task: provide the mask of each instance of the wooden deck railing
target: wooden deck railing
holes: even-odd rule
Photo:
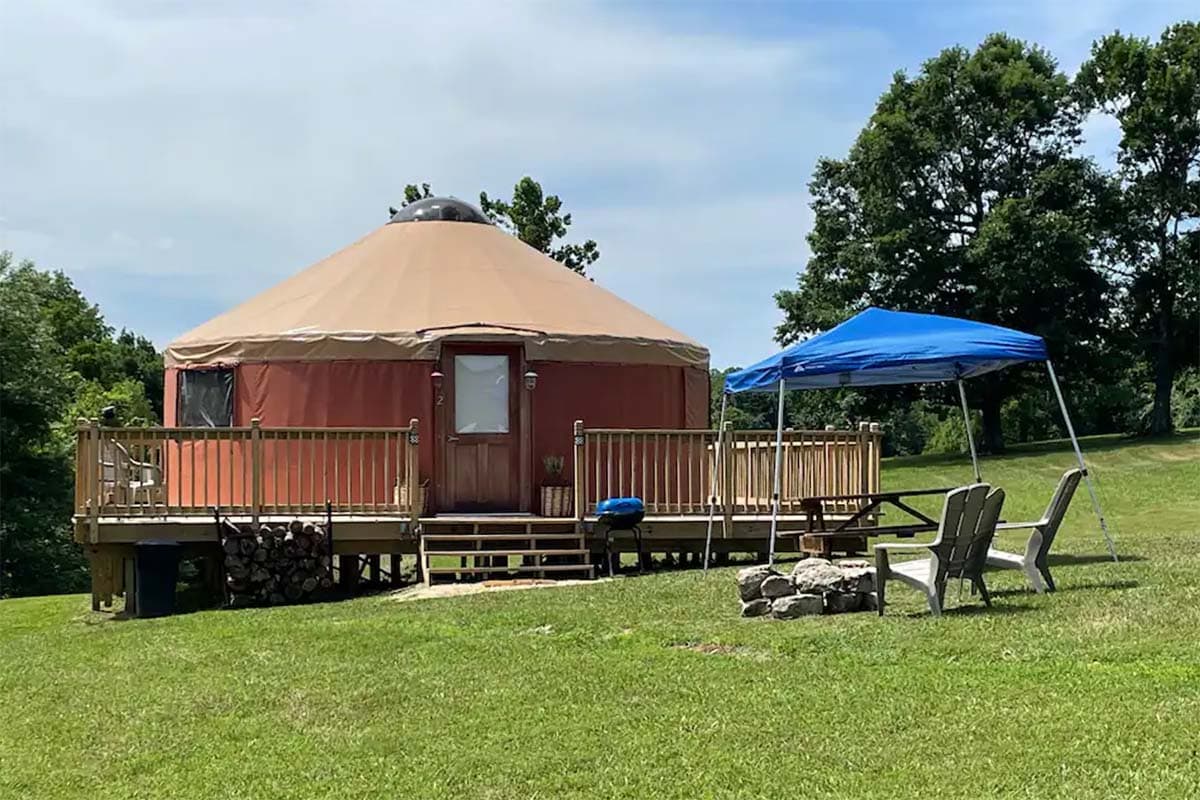
[[[319,514],[328,502],[335,513],[416,518],[422,513],[416,419],[406,428],[266,428],[253,421],[248,428],[106,428],[93,423],[81,424],[77,433],[75,509],[80,518],[206,516],[218,507],[223,513],[249,516]],[[738,431],[727,427],[719,448],[717,430],[587,429],[577,421],[574,432],[574,508],[577,517],[594,514],[598,502],[610,496],[641,496],[650,515],[674,516],[706,514],[716,469],[716,501],[719,514],[769,515],[772,505],[775,447],[775,431]],[[855,431],[785,431],[783,438],[781,512],[799,513],[803,498],[870,492],[879,488],[881,434],[877,425],[863,424]],[[855,511],[856,503],[843,501],[825,504],[830,514]]]
[[[415,517],[418,512],[416,419],[405,428],[265,428],[254,419],[249,427],[217,428],[162,427],[108,428],[82,423],[77,432],[76,484],[75,507],[80,516],[208,516],[215,507],[229,514],[267,515],[324,513],[327,501],[339,513]]]
[[[575,507],[578,516],[594,515],[597,503],[607,497],[638,496],[644,500],[647,515],[685,515],[706,512],[713,489],[713,473],[720,462],[716,493],[718,513],[769,514],[772,504],[776,432],[727,429],[720,439],[721,459],[717,460],[718,430],[587,429],[578,421],[575,430]],[[862,493],[879,490],[881,435],[878,425],[861,424],[858,431],[784,431],[782,443],[782,488],[780,504],[781,513],[799,513],[801,501],[807,497]],[[825,511],[845,514],[858,509],[854,501],[826,502]]]

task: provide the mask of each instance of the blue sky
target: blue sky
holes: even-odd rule
[[[714,367],[748,363],[769,353],[778,316],[771,294],[794,282],[808,255],[805,238],[811,221],[806,186],[818,156],[843,156],[895,69],[913,70],[945,45],[975,46],[990,31],[1003,30],[1045,46],[1073,73],[1096,37],[1115,29],[1152,37],[1193,8],[1185,2],[764,2],[544,3],[103,2],[7,3],[0,12],[0,248],[67,272],[115,325],[148,334],[159,345],[381,225],[408,181],[429,181],[440,192],[475,200],[480,189],[501,195],[526,173],[563,197],[575,220],[575,236],[597,239],[603,256],[591,272],[597,281],[711,347]],[[1089,153],[1110,160],[1116,137],[1110,121],[1089,124]]]

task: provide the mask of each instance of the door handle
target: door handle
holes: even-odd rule
[[[446,441],[449,442],[455,442],[459,440],[459,437],[454,435],[447,435],[446,437]]]

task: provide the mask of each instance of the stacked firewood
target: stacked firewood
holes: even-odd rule
[[[315,592],[332,586],[332,560],[329,550],[329,541],[324,526],[296,520],[287,525],[262,525],[256,531],[249,525],[224,524],[222,540],[227,591],[231,605],[278,604],[298,602]]]

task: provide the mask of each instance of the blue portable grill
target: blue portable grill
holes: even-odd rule
[[[645,514],[644,502],[635,496],[626,498],[609,498],[598,503],[597,508],[598,521],[605,526],[605,558],[608,564],[609,576],[613,576],[613,567],[611,549],[611,535],[613,531],[631,531],[635,539],[639,565],[644,564],[640,526]]]

